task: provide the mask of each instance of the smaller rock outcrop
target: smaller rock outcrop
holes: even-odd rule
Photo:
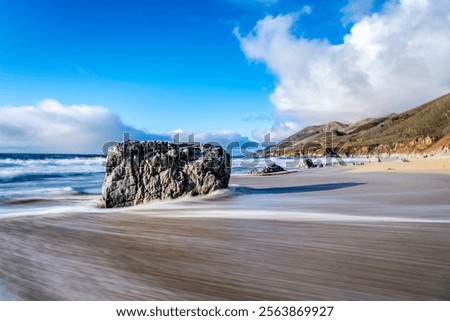
[[[267,174],[281,172],[287,171],[284,168],[274,163],[262,169],[261,173]]]
[[[286,172],[286,170],[282,167],[274,163],[271,164],[263,168],[255,169],[249,172],[248,173],[248,174],[259,175],[265,175],[283,172]]]
[[[304,160],[303,163],[305,167],[309,168],[313,168],[317,167],[314,163],[310,158],[308,158]]]
[[[103,205],[108,208],[130,206],[157,200],[175,198],[185,195],[198,195],[207,194],[216,190],[228,187],[231,171],[230,156],[222,147],[205,144],[168,143],[159,141],[147,142],[128,141],[123,143],[116,144],[108,154],[106,162],[106,173],[102,190],[102,197]]]

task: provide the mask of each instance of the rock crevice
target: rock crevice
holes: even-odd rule
[[[221,146],[181,143],[171,143],[158,141],[152,142],[143,142],[130,141],[116,144],[108,154],[106,162],[106,174],[102,190],[102,201],[104,207],[121,207],[147,203],[151,201],[175,198],[185,195],[203,195],[219,189],[228,187],[231,171],[230,156]]]

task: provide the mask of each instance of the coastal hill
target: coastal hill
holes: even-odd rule
[[[424,153],[437,153],[450,150],[450,93],[400,114],[391,114],[377,118],[367,118],[350,124],[346,124],[334,121],[326,124],[310,126],[305,128],[281,141],[278,145],[265,149],[264,154],[273,156],[286,155],[324,155],[328,154],[369,155],[411,154]]]

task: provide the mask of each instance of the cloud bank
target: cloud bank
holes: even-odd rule
[[[279,142],[284,139],[296,132],[302,129],[302,125],[297,121],[293,120],[285,119],[279,117],[275,119],[275,120],[271,128],[265,128],[257,129],[253,130],[252,135],[254,139],[261,142],[265,140],[267,134],[270,134],[270,142]]]
[[[96,105],[74,105],[66,106],[53,99],[46,99],[34,105],[27,106],[0,108],[0,152],[63,153],[86,153],[101,154],[105,144],[123,141],[123,133],[129,133],[132,140],[154,140],[173,141],[173,135],[180,133],[180,142],[188,142],[188,135],[181,129],[169,134],[154,134],[143,131],[124,124],[118,115],[113,113],[104,107]],[[224,146],[231,142],[245,142],[249,139],[231,131],[223,131],[215,133],[194,133],[194,141],[205,142],[218,142]]]
[[[235,30],[243,51],[249,60],[266,64],[270,72],[275,75],[277,82],[275,91],[271,94],[270,99],[275,106],[278,117],[288,116],[296,118],[297,123],[307,125],[335,120],[347,122],[370,116],[376,116],[405,110],[447,93],[450,89],[450,11],[446,0],[402,0],[387,2],[381,12],[362,17],[358,15],[373,3],[367,0],[363,8],[353,6],[351,1],[345,10],[349,20],[359,18],[341,44],[333,45],[325,39],[310,39],[295,37],[291,31],[297,20],[302,18],[298,14],[280,15],[276,17],[268,16],[258,22],[251,33],[243,37]],[[271,129],[286,128],[282,121]]]
[[[348,25],[350,23],[355,22],[360,20],[370,13],[373,6],[374,0],[349,0],[346,6],[341,9],[341,13],[343,13],[343,16],[341,20],[344,26]]]
[[[126,125],[120,120],[119,116],[101,106],[93,105],[77,105],[65,106],[54,99],[46,99],[33,106],[28,106],[0,108],[0,151],[5,152],[30,152],[53,153],[102,153],[102,147],[105,143],[113,141],[122,141],[124,133],[130,133],[133,139],[156,139],[169,140],[170,136],[149,134]]]

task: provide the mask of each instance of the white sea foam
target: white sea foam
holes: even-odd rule
[[[59,159],[14,159],[8,158],[4,159],[0,159],[0,179],[7,180],[5,179],[13,180],[21,177],[26,179],[29,175],[48,175],[90,173],[104,172],[104,168],[103,164],[105,159],[101,157],[89,158],[83,158],[75,157],[77,158]]]
[[[95,209],[96,200],[100,199],[101,188],[105,170],[103,157],[79,157],[59,155],[52,156],[26,155],[11,157],[0,156],[0,213],[2,217],[14,215],[33,215],[84,212],[104,213],[103,209]],[[252,177],[241,177],[243,186],[235,186],[231,185],[229,189],[218,191],[209,195],[195,198],[186,196],[176,200],[160,202],[139,206],[135,209],[127,209],[127,212],[134,213],[147,209],[154,215],[177,212],[181,215],[209,215],[213,217],[230,217],[234,215],[241,217],[269,217],[265,211],[270,207],[272,213],[279,219],[312,219],[306,214],[300,217],[295,213],[283,210],[290,208],[295,209],[301,206],[313,206],[316,201],[308,197],[297,197],[306,193],[356,186],[351,183],[319,184],[299,186],[255,188],[246,187],[246,181]],[[302,159],[276,157],[268,159],[252,159],[232,158],[232,175],[246,172],[251,166],[258,168],[264,167],[272,161],[288,169],[295,167],[297,171]],[[315,171],[305,171],[301,174],[302,178],[308,173],[319,173]],[[329,199],[322,199],[321,203],[340,201]],[[316,163],[326,159],[315,159]],[[292,178],[282,178],[283,182]],[[122,210],[107,210],[113,212]],[[328,172],[323,168],[322,173]],[[352,161],[365,161],[357,159]],[[314,219],[319,219],[318,215]]]
[[[304,166],[302,162],[309,157],[278,157],[256,158],[232,158],[232,174],[243,174],[255,169],[263,168],[273,163],[274,163],[288,170],[297,169]],[[370,159],[362,157],[356,158],[343,158],[339,159],[334,157],[316,157],[311,159],[316,166],[335,166],[344,163],[348,165],[364,164],[370,162]]]
[[[75,156],[69,155],[10,154],[0,154],[0,215],[4,216],[9,213],[26,213],[35,209],[41,209],[58,206],[65,203],[75,207],[85,199],[80,195],[92,194],[99,195],[105,170],[104,165],[105,158],[86,155]]]
[[[29,216],[53,216],[86,214],[91,215],[100,215],[104,214],[111,215],[125,213],[128,215],[143,215],[155,218],[194,218],[217,219],[236,219],[247,220],[251,219],[262,220],[290,221],[295,222],[339,223],[370,224],[378,223],[382,224],[391,223],[418,223],[425,224],[430,223],[450,224],[450,218],[426,218],[400,217],[369,215],[356,215],[336,213],[327,213],[284,210],[268,210],[263,208],[255,209],[221,209],[216,206],[210,206],[202,202],[181,200],[160,202],[140,205],[128,208],[104,209],[95,206],[96,202],[95,198],[85,199],[84,205],[80,205],[76,207],[70,206],[45,207],[43,208],[36,207],[26,211],[13,211],[7,214],[1,215],[2,219]]]

